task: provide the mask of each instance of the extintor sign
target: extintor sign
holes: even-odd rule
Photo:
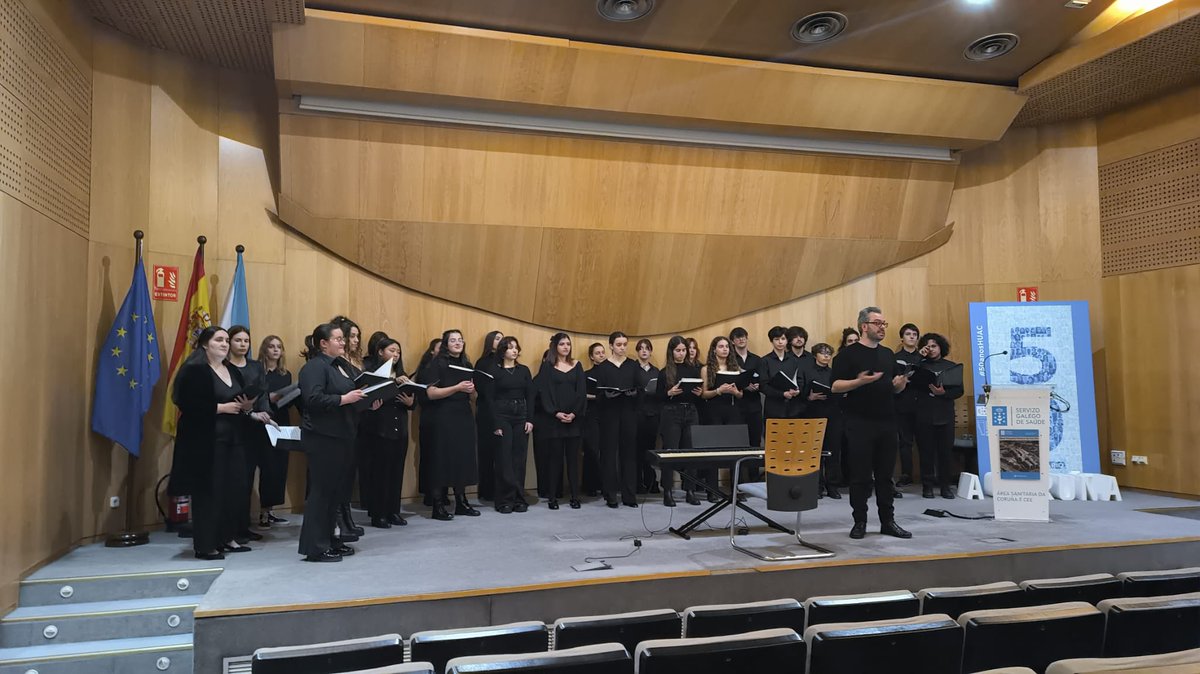
[[[178,283],[179,275],[177,266],[171,266],[153,265],[153,273],[151,281],[152,291],[152,300],[178,301]]]
[[[1018,287],[1017,296],[1017,302],[1038,302],[1039,298],[1038,287],[1034,286],[1035,287]]]

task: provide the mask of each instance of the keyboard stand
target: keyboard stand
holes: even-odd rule
[[[684,470],[677,470],[677,474],[683,483],[690,485],[698,492],[703,491],[720,499],[701,513],[681,526],[669,528],[670,532],[686,540],[690,540],[690,533],[702,524],[732,503],[730,495],[725,492],[718,487],[713,487],[695,477]],[[765,515],[741,503],[738,508],[759,520],[775,530],[791,535],[796,535],[794,531],[774,521]]]

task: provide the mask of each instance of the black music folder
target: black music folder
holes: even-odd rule
[[[835,395],[832,391],[831,386],[816,380],[808,381],[809,389],[809,393],[817,393],[826,395],[828,397],[832,397]]]
[[[749,384],[753,383],[752,373],[748,371],[732,372],[734,371],[718,371],[716,375],[716,386],[720,386],[727,383],[732,383],[739,389],[745,389]]]
[[[800,388],[798,381],[799,377],[799,372],[797,372],[795,377],[790,377],[780,370],[768,382],[770,386],[779,391],[786,391]]]
[[[932,384],[940,387],[951,386],[964,386],[964,369],[962,363],[952,364],[938,361],[932,363],[922,364],[914,375],[913,382],[922,385]]]

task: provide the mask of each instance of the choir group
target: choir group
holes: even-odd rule
[[[306,561],[334,562],[355,552],[348,544],[365,532],[351,518],[350,502],[357,477],[360,502],[375,528],[405,525],[399,501],[409,443],[409,412],[418,409],[418,487],[435,520],[480,516],[465,491],[470,485],[501,514],[526,512],[526,455],[532,435],[537,493],[555,511],[561,498],[578,510],[582,496],[602,495],[608,508],[638,507],[638,495],[660,493],[664,506],[675,507],[675,476],[669,468],[657,473],[649,458],[654,448],[691,448],[691,427],[698,424],[745,424],[748,446],[761,446],[765,419],[818,418],[827,419],[821,481],[822,494],[840,500],[839,487],[849,485],[854,515],[853,539],[864,536],[868,497],[875,492],[883,533],[906,538],[910,535],[894,523],[891,500],[912,477],[912,441],[919,445],[923,496],[952,498],[953,401],[963,394],[961,379],[940,380],[951,364],[947,339],[906,323],[896,352],[881,345],[887,326],[878,307],[869,307],[859,314],[858,328],[845,328],[837,348],[823,342],[809,347],[805,328],[775,326],[768,331],[770,350],[761,356],[750,351],[748,331],[740,327],[711,339],[704,353],[693,337],[671,336],[660,361],[649,338],[634,343],[621,331],[587,347],[587,368],[575,358],[571,336],[554,334],[535,363],[524,357],[519,339],[494,331],[486,334],[478,360],[469,357],[463,332],[451,329],[429,343],[414,371],[405,369],[401,343],[379,331],[363,343],[360,327],[342,315],[316,327],[306,340],[296,384],[287,368],[283,341],[272,334],[261,341],[257,359],[250,357],[251,336],[244,326],[206,328],[197,336],[194,353],[177,374],[172,395],[181,411],[169,492],[192,497],[194,551],[201,559],[251,550],[247,543],[262,536],[251,530],[250,501],[255,472],[259,472],[259,529],[283,522],[271,509],[283,503],[289,452],[269,445],[264,425],[288,426],[292,406],[301,415],[301,447],[308,459],[308,485],[299,549]],[[719,475],[699,472],[682,492],[688,505],[702,502],[690,484],[716,484]],[[891,481],[897,452],[901,456],[900,482]]]

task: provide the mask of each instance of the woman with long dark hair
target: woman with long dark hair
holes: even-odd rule
[[[356,434],[356,443],[353,452],[345,464],[345,471],[338,510],[338,526],[347,541],[352,542],[365,533],[364,529],[355,523],[352,516],[351,499],[357,474],[357,468],[366,450],[362,443],[361,435]],[[344,339],[343,360],[351,367],[350,376],[353,380],[362,372],[364,364],[361,343],[361,330],[354,321],[342,314],[331,319],[330,323],[340,328]],[[366,493],[365,485],[360,484],[360,496]]]
[[[466,486],[475,484],[478,478],[475,441],[476,437],[475,421],[470,402],[475,386],[472,378],[463,374],[475,370],[465,351],[465,343],[461,330],[451,329],[443,333],[441,350],[428,367],[432,383],[426,391],[428,402],[424,411],[430,414],[429,428],[432,442],[427,476],[434,503],[432,518],[443,521],[452,520],[454,515],[477,516],[481,513],[467,501]],[[445,510],[443,499],[451,486],[455,493],[455,509],[453,515]]]
[[[298,398],[281,405],[282,394],[277,392],[293,384],[293,377],[286,367],[285,349],[281,338],[275,335],[269,335],[261,342],[258,354],[258,360],[265,370],[266,388],[271,417],[277,426],[290,426],[290,409],[295,406]],[[272,525],[286,523],[286,519],[276,516],[272,509],[284,503],[290,453],[286,448],[268,447],[265,460],[261,466],[259,489],[260,495],[260,507],[259,528],[268,528]]]
[[[623,332],[617,331],[609,335],[611,355],[605,362],[596,367],[599,384],[604,394],[600,400],[601,422],[601,437],[600,454],[602,487],[607,506],[614,509],[622,505],[638,508],[636,489],[637,481],[637,412],[639,395],[638,378],[640,370],[634,361],[626,357],[628,338]]]
[[[378,409],[365,413],[360,424],[360,432],[366,451],[360,464],[361,481],[366,487],[366,508],[373,527],[386,529],[394,525],[407,525],[406,521],[400,514],[400,500],[409,440],[409,412],[416,403],[412,394],[399,394],[383,401]],[[410,381],[404,370],[401,346],[397,341],[385,336],[375,342],[375,351],[364,359],[367,370],[375,371],[385,363],[391,363],[390,374],[399,385]]]
[[[952,499],[956,497],[953,475],[953,451],[955,418],[954,401],[964,395],[964,386],[960,384],[944,384],[939,382],[939,374],[957,365],[946,358],[950,352],[950,345],[947,339],[938,333],[928,333],[918,339],[919,352],[923,358],[920,369],[913,379],[925,385],[916,402],[916,427],[924,498],[934,498],[934,485],[940,487],[940,494],[943,498]]]
[[[496,477],[494,472],[495,452],[499,442],[498,437],[493,432],[494,421],[490,410],[477,405],[476,410],[476,440],[478,460],[478,495],[480,499],[493,501]],[[499,358],[498,349],[501,339],[505,336],[499,329],[487,332],[483,341],[481,353],[474,366],[481,371],[490,372],[490,368]]]
[[[856,328],[848,327],[843,329],[837,352],[839,353],[847,347],[859,341],[861,336],[860,332]]]
[[[524,494],[529,435],[534,429],[534,402],[535,394],[533,378],[529,369],[518,361],[521,349],[517,337],[505,336],[498,342],[495,359],[489,362],[483,372],[492,378],[486,379],[478,407],[487,411],[487,418],[491,420],[493,437],[497,440],[494,453],[495,509],[502,514],[526,512],[529,507]]]
[[[371,407],[377,409],[381,401],[367,405],[365,394],[354,383],[354,368],[344,359],[345,343],[341,328],[329,323],[318,325],[305,340],[304,357],[308,360],[299,372],[299,383],[304,404],[301,445],[308,458],[309,486],[298,550],[309,562],[337,562],[355,552],[342,539],[334,536],[337,512],[341,503],[348,466],[353,465],[353,454],[360,410]]]
[[[565,460],[571,509],[580,509],[580,448],[587,405],[586,376],[581,364],[573,358],[571,338],[566,333],[558,332],[550,338],[550,347],[534,382],[538,392],[538,407],[534,426],[539,429],[546,444],[547,459],[545,463],[548,506],[550,510],[557,510],[563,470]]]
[[[669,339],[666,350],[667,358],[661,371],[655,394],[662,401],[660,430],[663,449],[688,449],[692,447],[691,427],[700,422],[696,404],[703,392],[700,368],[688,363],[688,346],[685,338],[677,335]],[[674,507],[674,470],[663,467],[661,477],[664,506]],[[686,502],[692,505],[701,504],[689,482],[685,487]]]
[[[200,332],[194,353],[177,373],[173,388],[173,398],[181,413],[178,424],[168,493],[175,495],[190,495],[192,499],[194,556],[199,559],[210,560],[224,559],[224,552],[243,552],[251,549],[234,540],[245,516],[240,510],[245,477],[244,439],[252,432],[260,432],[255,425],[273,422],[265,412],[253,411],[253,403],[244,396],[241,372],[226,363],[229,348],[228,331],[213,325]]]
[[[228,328],[229,342],[228,365],[237,369],[241,375],[244,390],[252,401],[254,411],[270,412],[265,369],[264,365],[250,356],[251,336],[248,327],[235,325]],[[247,432],[244,442],[245,477],[239,512],[243,513],[236,538],[240,542],[263,540],[261,535],[250,530],[250,511],[255,472],[259,473],[261,480],[271,447],[265,432],[260,429],[252,429]]]

